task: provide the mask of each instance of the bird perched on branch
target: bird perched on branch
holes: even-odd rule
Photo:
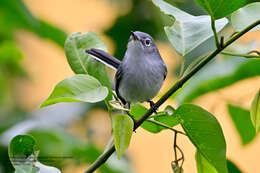
[[[117,70],[115,77],[115,90],[118,97],[122,102],[123,104],[127,104],[146,101],[150,103],[150,105],[155,113],[157,108],[151,100],[156,96],[160,89],[166,77],[167,73],[167,68],[155,44],[153,38],[149,34],[139,31],[131,32],[131,34],[127,45],[127,49],[124,56],[122,62],[107,53],[103,51],[98,49],[94,49],[86,50],[86,53],[90,54],[96,59],[116,70]]]

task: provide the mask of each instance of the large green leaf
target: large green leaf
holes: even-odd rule
[[[245,28],[249,25],[253,23],[258,20],[260,20],[260,2],[257,2],[249,4],[244,7],[239,9],[233,13],[232,13],[231,17],[231,21],[232,25],[235,30],[236,31],[240,31]],[[259,30],[260,30],[260,26],[258,26],[254,28],[250,31]]]
[[[131,138],[133,131],[134,125],[133,120],[127,115],[123,114],[119,114],[114,117],[112,122],[115,146],[118,158],[120,159],[121,157],[127,149],[130,143]]]
[[[195,0],[198,4],[206,10],[215,20],[218,19],[222,18],[227,16],[236,10],[240,8],[244,5],[246,4],[246,0],[230,0],[232,1],[224,0]]]
[[[179,122],[176,116],[173,115],[174,109],[170,106],[169,106],[162,112],[158,112],[158,114],[157,115],[153,117],[153,119],[168,126],[172,127],[178,124],[179,124]],[[146,113],[148,109],[143,106],[139,104],[133,104],[135,105],[131,105],[130,114],[136,119],[140,118],[142,116]],[[152,133],[157,133],[164,129],[166,129],[165,128],[152,122],[146,121],[141,125],[142,128]]]
[[[110,81],[107,73],[105,67],[105,65],[98,61],[92,58],[89,54],[85,53],[86,48],[87,49],[96,48],[106,51],[107,49],[105,44],[96,33],[90,31],[88,32],[83,34],[78,32],[74,33],[73,33],[67,37],[67,39],[65,43],[65,48],[66,56],[72,70],[77,74],[88,74],[98,79],[102,85],[107,86],[110,92]],[[108,100],[110,100],[112,96],[111,95],[111,91],[107,99]]]
[[[73,76],[65,79],[57,84],[49,97],[42,103],[40,107],[44,107],[53,104],[61,102],[80,102],[78,101],[93,103],[101,101],[105,99],[108,93],[108,89],[106,87],[102,86],[98,80],[93,77],[89,75],[78,74],[78,75]]]
[[[220,125],[214,116],[210,113],[198,106],[190,104],[184,104],[177,108],[174,114],[178,117],[184,130],[191,141],[195,145],[197,149],[207,160],[211,164],[221,173],[227,173],[226,156],[226,144],[224,136]]]
[[[196,152],[195,156],[196,162],[198,173],[218,173],[214,167],[214,166],[211,165],[208,161],[208,160],[204,158],[204,156],[197,151]]]
[[[247,110],[237,106],[231,105],[229,103],[228,108],[229,114],[240,136],[243,145],[245,145],[249,143],[254,139],[255,135],[255,130],[250,118],[250,112]]]
[[[32,136],[28,135],[16,135],[12,140],[9,146],[8,151],[11,162],[15,169],[15,173],[47,173],[45,172],[54,173],[60,173],[60,171],[56,168],[44,165],[37,161],[38,151],[38,147],[35,140]]]
[[[197,73],[185,84],[183,88],[178,91],[173,97],[177,99],[178,102],[182,103],[186,102],[190,102],[197,97],[209,92],[222,88],[223,88],[243,79],[260,75],[260,61],[257,59],[247,59],[240,57],[228,57],[224,58],[215,60],[217,61],[212,61]]]
[[[250,114],[252,123],[253,123],[253,125],[255,128],[256,134],[259,130],[260,126],[260,89],[255,96],[253,102],[251,104]]]
[[[208,39],[213,36],[213,32],[211,28],[211,21],[210,16],[206,15],[202,16],[194,16],[187,13],[167,3],[162,0],[153,0],[153,3],[160,8],[162,12],[175,18],[174,25],[170,26],[166,26],[165,29],[166,34],[171,43],[175,49],[180,55],[184,56],[191,51],[197,47],[202,43]],[[228,22],[229,21],[225,18],[216,21],[216,28],[217,32],[224,28],[224,27]]]

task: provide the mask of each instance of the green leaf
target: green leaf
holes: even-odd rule
[[[36,142],[32,136],[26,135],[18,135],[12,139],[8,149],[9,157],[11,162],[14,167],[19,164],[19,161],[25,159],[31,155],[34,154],[34,151],[38,150]]]
[[[253,123],[253,125],[255,128],[256,134],[259,130],[260,126],[260,89],[257,94],[256,94],[252,103],[251,104],[250,114],[252,123]]]
[[[218,19],[222,18],[227,16],[236,10],[240,8],[246,4],[246,0],[234,0],[230,1],[224,0],[195,0],[198,4],[206,10],[215,20]]]
[[[240,31],[247,27],[249,25],[253,23],[258,20],[260,20],[260,12],[259,14],[260,8],[260,2],[256,2],[247,5],[242,8],[239,9],[233,13],[232,12],[231,19],[231,23],[235,31],[239,32]],[[256,27],[249,31],[260,30],[260,26],[256,26]]]
[[[48,99],[43,102],[40,107],[44,107],[53,104],[61,102],[86,102],[93,103],[101,101],[105,99],[108,93],[108,92],[107,88],[101,85],[98,80],[93,77],[89,75],[78,74],[78,75],[73,76],[65,79],[57,84]]]
[[[170,26],[166,26],[165,29],[166,34],[171,43],[175,49],[180,55],[184,56],[200,45],[202,43],[208,39],[213,36],[213,32],[211,28],[211,21],[210,16],[206,15],[200,16],[194,16],[187,13],[167,3],[162,0],[153,0],[153,3],[160,8],[162,12],[175,18],[174,25]],[[225,18],[216,21],[216,28],[217,32],[224,28],[224,27],[228,22],[229,21]]]
[[[134,125],[133,120],[128,116],[123,114],[119,114],[114,117],[112,122],[113,128],[113,132],[114,136],[115,146],[118,158],[120,159],[121,157],[127,149],[130,143],[130,141],[132,134]]]
[[[35,140],[32,136],[28,135],[18,135],[14,137],[9,145],[8,152],[11,162],[15,169],[15,173],[47,173],[45,172],[54,173],[62,173],[56,168],[44,165],[37,161],[38,151],[38,147]]]
[[[229,103],[228,108],[229,114],[240,136],[243,145],[245,145],[249,143],[254,139],[255,135],[255,130],[250,118],[250,113],[249,111],[237,106],[231,105]]]
[[[257,59],[247,59],[240,57],[228,57],[224,58],[218,59],[216,61],[212,61],[197,73],[184,85],[182,89],[178,90],[172,98],[174,98],[180,103],[185,103],[190,102],[196,98],[211,91],[217,90],[218,89],[223,88],[243,79],[260,75],[260,61]]]
[[[207,160],[211,164],[221,173],[227,173],[226,156],[226,144],[224,136],[220,125],[214,116],[210,113],[198,106],[190,104],[183,104],[176,110],[174,114],[178,117],[184,130],[191,141],[195,145],[197,149]]]
[[[196,162],[198,173],[218,173],[214,167],[215,166],[213,166],[209,163],[207,159],[204,158],[202,154],[200,154],[197,150],[195,156]]]
[[[106,86],[109,90],[109,94],[106,100],[106,101],[111,100],[112,96],[109,78],[105,68],[105,65],[91,57],[89,54],[85,53],[85,50],[88,49],[95,48],[107,51],[106,45],[105,44],[96,33],[90,31],[88,32],[83,34],[78,32],[74,33],[73,33],[67,37],[67,39],[65,43],[65,50],[66,56],[72,70],[77,74],[88,74],[95,77],[95,78],[99,80],[102,85]]]
[[[107,50],[105,43],[102,41],[96,33],[90,31],[88,32],[83,34],[79,32],[72,33],[72,34],[67,37],[65,44],[65,50],[67,58],[72,70],[77,74],[88,74],[89,70],[87,69],[88,63],[89,60],[93,60],[94,59],[90,58],[91,56],[86,53],[85,52],[86,49],[96,48],[101,49],[105,51]],[[97,65],[101,63],[95,60]]]
[[[164,111],[162,112],[158,112],[158,113],[155,117],[154,115],[154,120],[158,121],[162,123],[171,127],[175,126],[175,125],[179,124],[179,122],[176,116],[173,115],[174,108],[168,105]],[[146,113],[148,109],[143,106],[139,104],[133,104],[135,105],[131,105],[130,114],[136,119],[140,118],[142,116]],[[152,133],[157,133],[164,129],[166,129],[165,128],[156,124],[152,122],[145,121],[141,126],[144,129]]]

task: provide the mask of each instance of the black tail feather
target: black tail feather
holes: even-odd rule
[[[94,56],[94,58],[111,67],[115,69],[117,69],[121,62],[121,61],[110,55],[104,51],[99,49],[91,48],[93,49],[85,50],[86,54],[87,53],[93,56]]]

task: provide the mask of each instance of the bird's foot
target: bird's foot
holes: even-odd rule
[[[153,112],[157,114],[158,105],[157,107],[156,104],[152,101],[150,100],[148,101],[150,105],[150,109],[151,108]]]

